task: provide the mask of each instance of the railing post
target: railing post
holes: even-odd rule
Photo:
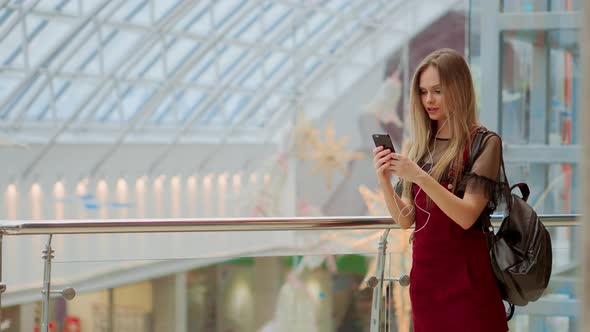
[[[54,251],[52,250],[51,245],[52,236],[50,233],[48,239],[42,258],[44,259],[44,275],[42,295],[42,313],[41,332],[48,332],[49,320],[49,303],[50,297],[51,265],[51,261],[54,256],[53,255]]]
[[[385,259],[387,248],[387,238],[389,233],[389,229],[386,229],[382,235],[379,242],[379,250],[377,258],[377,263],[376,272],[378,283],[373,289],[372,305],[371,310],[371,317],[370,332],[378,332],[380,328],[380,320],[381,306],[382,288],[384,277]]]

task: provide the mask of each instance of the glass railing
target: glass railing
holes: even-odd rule
[[[20,331],[68,331],[72,330],[115,331],[412,331],[411,308],[407,284],[412,262],[408,231],[400,229],[386,217],[323,217],[319,218],[294,218],[158,220],[52,221],[0,221],[2,240],[2,279],[7,289],[2,295],[2,324],[9,322]],[[541,218],[552,234],[554,265],[551,283],[543,298],[524,307],[517,307],[515,316],[509,323],[511,331],[576,331],[578,301],[574,289],[577,279],[577,215],[546,215]],[[497,226],[501,218],[495,215],[494,221]]]

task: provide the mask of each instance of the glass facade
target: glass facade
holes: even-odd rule
[[[503,139],[509,179],[512,183],[527,182],[531,188],[531,201],[540,201],[539,209],[545,213],[579,213],[575,184],[579,182],[579,172],[575,171],[578,160],[577,156],[580,148],[580,102],[578,96],[580,89],[580,60],[579,27],[572,23],[579,19],[579,1],[506,1],[496,8],[493,3],[474,1],[471,8],[470,60],[480,99],[480,117],[500,133]],[[497,10],[495,16],[498,20],[496,24],[485,25],[480,13],[486,10]],[[482,80],[482,70],[485,66],[497,69],[497,80]],[[483,51],[491,48],[496,39],[499,44],[498,57],[482,56]],[[535,15],[546,15],[542,18],[535,20]],[[497,97],[497,108],[491,102]],[[489,100],[484,105],[481,100]]]
[[[580,97],[581,85],[580,28],[581,2],[577,1],[502,1],[500,5],[492,1],[472,1],[471,9],[470,61],[478,89],[480,116],[486,124],[501,134],[504,142],[503,148],[509,183],[526,182],[531,190],[529,202],[539,213],[550,214],[581,213],[580,186],[583,180],[579,167],[581,116]],[[574,229],[554,228],[550,230],[554,249],[553,286],[545,293],[549,317],[541,318],[532,310],[523,307],[510,324],[511,330],[522,331],[576,331],[579,320],[574,312],[577,304],[576,294],[573,290],[578,269],[579,255],[575,249],[580,239]],[[572,309],[558,311],[556,307]],[[545,310],[537,307],[538,313]]]

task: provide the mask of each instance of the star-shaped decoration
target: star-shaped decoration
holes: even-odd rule
[[[345,176],[347,173],[346,164],[354,160],[359,160],[364,158],[364,153],[360,152],[354,152],[346,151],[345,146],[349,143],[350,137],[346,136],[339,139],[335,138],[333,122],[328,120],[324,140],[315,146],[306,158],[314,161],[314,166],[311,173],[316,173],[320,172],[324,175],[328,189],[331,189],[332,181],[332,173],[335,169]]]
[[[297,117],[295,125],[293,131],[293,135],[296,153],[297,157],[301,159],[306,159],[309,148],[315,148],[319,143],[319,137],[320,133],[319,130],[315,129],[312,122],[308,119],[303,111],[299,111]]]
[[[382,216],[390,214],[387,209],[385,201],[383,192],[379,189],[374,192],[374,191],[363,185],[360,185],[358,189],[369,211],[370,215],[375,216]]]

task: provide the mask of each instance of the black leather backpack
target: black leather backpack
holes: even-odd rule
[[[490,220],[490,215],[493,211],[486,207],[478,221],[486,234],[492,268],[504,300],[510,304],[510,311],[507,318],[509,321],[514,312],[514,305],[523,306],[540,298],[547,287],[550,279],[552,267],[552,248],[550,235],[534,210],[527,202],[530,192],[528,185],[524,183],[519,183],[510,187],[510,196],[500,228],[495,235]],[[470,170],[473,163],[480,151],[486,137],[497,134],[484,129],[477,132],[473,140],[466,168]],[[503,157],[501,163],[503,178],[508,186]],[[522,197],[516,195],[511,192],[516,188],[520,189]]]

